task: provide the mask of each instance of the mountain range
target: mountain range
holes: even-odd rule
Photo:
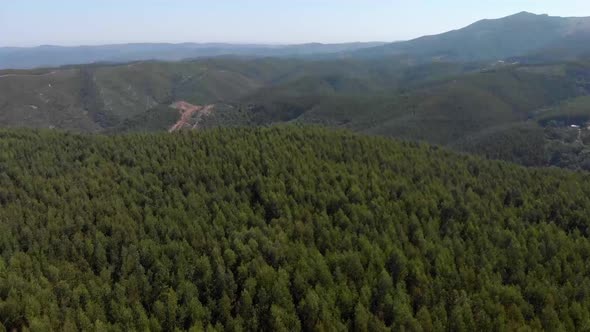
[[[407,54],[423,59],[443,61],[485,61],[500,60],[513,57],[522,57],[556,49],[571,52],[575,55],[583,55],[590,49],[581,42],[590,40],[590,18],[586,17],[566,18],[522,12],[514,15],[498,19],[485,19],[461,29],[431,36],[426,36],[413,40],[388,44],[354,52],[358,56],[381,56]]]
[[[27,70],[0,70],[0,126],[12,127],[51,128],[86,132],[109,133],[136,131],[164,131],[172,129],[264,125],[288,122],[342,127],[365,133],[444,145],[460,150],[534,166],[556,165],[564,167],[590,169],[590,133],[585,127],[590,118],[586,95],[590,95],[590,56],[585,57],[585,41],[590,36],[588,18],[565,18],[522,13],[500,19],[479,21],[463,29],[409,41],[384,45],[364,44],[277,46],[245,45],[126,45],[76,49],[83,55],[112,61],[146,57],[188,57],[192,51],[210,55],[199,59],[169,62],[151,60],[122,63],[99,63]],[[42,50],[64,54],[54,59],[69,61],[70,48],[41,47],[37,49],[14,49],[33,55]]]
[[[42,67],[51,67],[76,64],[84,64],[101,62],[106,63],[119,63],[132,61],[147,60],[177,61],[187,59],[228,55],[247,57],[305,57],[353,51],[363,48],[372,47],[384,44],[377,42],[361,43],[327,44],[314,43],[297,45],[226,44],[220,43],[210,43],[200,44],[196,43],[168,44],[163,43],[157,44],[146,43],[140,44],[123,44],[69,47],[47,45],[29,48],[20,48],[8,47],[0,48],[0,69],[28,69]]]
[[[179,60],[230,55],[246,57],[335,58],[351,57],[358,58],[401,57],[408,57],[410,61],[494,61],[516,58],[520,61],[559,60],[564,58],[573,59],[590,55],[590,17],[559,17],[522,12],[517,14],[498,19],[487,19],[476,22],[464,28],[440,34],[395,43],[376,42],[332,44],[315,43],[296,45],[228,44],[218,43],[148,44],[132,44],[68,47],[54,46],[49,45],[30,48],[21,48],[7,47],[0,48],[0,69],[25,69],[100,62],[113,62],[117,63],[144,60],[180,61]]]

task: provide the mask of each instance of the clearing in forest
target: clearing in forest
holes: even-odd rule
[[[169,132],[173,132],[185,128],[197,129],[200,122],[203,116],[209,115],[213,111],[214,105],[208,105],[204,106],[191,104],[185,101],[178,101],[170,106],[180,111],[180,118],[169,130]]]

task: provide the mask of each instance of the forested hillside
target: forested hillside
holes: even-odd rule
[[[0,330],[172,331],[178,329],[230,331],[249,330],[281,331],[312,330],[400,331],[581,330],[590,329],[590,215],[590,176],[561,170],[531,169],[454,153],[438,147],[360,136],[344,131],[282,126],[263,129],[220,129],[169,134],[133,134],[109,136],[80,135],[55,131],[1,130],[0,136]]]
[[[480,20],[466,27],[439,34],[417,38],[412,40],[399,42],[353,51],[354,56],[361,57],[377,57],[387,55],[407,55],[423,61],[494,61],[517,57],[521,61],[573,60],[582,56],[588,56],[587,42],[590,35],[590,17],[559,17],[522,12],[502,18]]]
[[[0,127],[52,128],[83,132],[112,133],[268,125],[289,122],[347,128],[358,132],[445,145],[459,150],[534,166],[552,165],[575,169],[590,169],[590,157],[585,146],[586,129],[577,140],[566,129],[574,124],[586,128],[588,97],[590,93],[590,61],[561,62],[529,65],[504,63],[446,63],[414,64],[402,57],[365,60],[345,59],[334,60],[258,59],[220,58],[172,63],[160,62],[143,62],[118,65],[90,65],[28,71],[0,71]],[[557,129],[545,130],[550,124]]]
[[[368,90],[390,88],[401,80],[405,65],[395,62],[379,61],[375,62],[338,60],[328,61],[308,61],[288,59],[255,59],[217,58],[180,62],[156,62],[152,61],[113,65],[104,64],[21,71],[13,70],[0,71],[0,127],[54,128],[86,132],[91,131],[120,130],[120,126],[127,121],[143,120],[136,125],[142,129],[151,126],[142,119],[151,112],[166,113],[174,102],[184,101],[198,105],[240,103],[245,97],[255,93],[262,88],[298,81],[305,77],[311,84],[307,87],[300,85],[295,93],[299,96],[326,94],[330,89],[320,89],[326,76],[339,80],[357,82]],[[158,129],[165,130],[174,124],[174,119],[155,123]],[[463,66],[456,66],[458,72]]]

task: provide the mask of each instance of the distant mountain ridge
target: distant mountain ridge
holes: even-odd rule
[[[359,58],[372,58],[397,57],[410,63],[435,61],[474,62],[513,59],[518,62],[535,62],[573,60],[590,55],[590,17],[560,17],[523,12],[503,18],[481,20],[463,28],[435,35],[425,36],[411,40],[391,43],[379,42],[363,42],[332,44],[314,43],[291,45],[237,44],[215,43],[183,43],[179,44],[159,43],[116,44],[110,45],[68,47],[47,45],[32,48],[0,47],[0,69],[27,69],[91,63],[117,63],[148,60],[175,61],[198,58],[223,56],[266,57],[321,58],[325,59],[350,57]]]
[[[462,61],[489,61],[529,55],[558,48],[571,57],[585,52],[588,47],[583,47],[583,42],[590,42],[590,17],[558,17],[521,12],[517,14],[498,19],[487,19],[476,22],[464,28],[435,35],[421,37],[410,41],[398,42],[361,50],[354,51],[353,54],[358,57],[377,57],[397,55],[411,55],[423,60]]]
[[[315,43],[288,45],[240,44],[210,43],[183,43],[179,44],[159,43],[118,44],[91,46],[77,46],[73,47],[46,45],[28,48],[0,47],[0,69],[29,69],[43,67],[56,67],[65,65],[84,64],[99,62],[122,62],[150,60],[176,61],[186,59],[229,55],[263,57],[283,57],[287,56],[296,57],[355,51],[364,48],[373,47],[386,44],[382,42],[355,42],[353,43],[329,44]]]

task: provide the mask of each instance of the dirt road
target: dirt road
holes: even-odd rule
[[[181,129],[187,127],[194,129],[197,129],[201,118],[204,116],[211,114],[211,113],[215,105],[205,105],[207,106],[194,105],[184,101],[178,101],[170,106],[179,110],[181,114],[180,118],[169,130],[169,132],[173,132]],[[191,124],[191,119],[194,119],[194,123]]]

